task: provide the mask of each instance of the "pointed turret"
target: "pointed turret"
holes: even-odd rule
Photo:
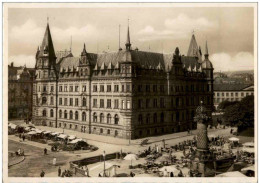
[[[193,33],[192,36],[190,43],[189,48],[187,55],[188,56],[193,57],[197,57],[199,61],[201,61],[201,57],[200,53],[199,48],[196,41],[195,36]]]
[[[128,21],[128,25],[127,38],[125,46],[126,46],[126,50],[130,50],[131,48],[130,36],[129,25],[129,19]]]
[[[204,54],[205,58],[204,61],[202,63],[202,68],[205,69],[212,69],[213,67],[212,63],[211,62],[208,57],[209,57],[208,50],[207,42],[206,40],[205,52],[205,56]]]
[[[81,53],[81,56],[86,56],[87,55],[85,43],[84,44],[83,49]]]
[[[50,59],[56,58],[55,52],[53,44],[51,35],[49,25],[49,23],[47,23],[47,25],[43,40],[40,48],[40,52],[39,56],[49,56]]]
[[[205,55],[205,59],[208,59],[209,54],[208,51],[207,40],[206,42],[205,53],[204,57]]]

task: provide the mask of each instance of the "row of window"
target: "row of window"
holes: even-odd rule
[[[63,113],[62,110],[59,110],[59,118],[68,119],[80,120],[79,119],[79,112],[77,111],[76,110],[74,114],[73,111],[69,111],[65,110],[64,111]],[[96,113],[93,113],[93,122],[96,122],[105,123],[105,117],[103,113],[102,112],[99,116],[99,122],[97,119],[98,117]],[[106,123],[108,124],[112,124],[112,117],[110,113],[106,115]],[[117,114],[115,114],[113,118],[113,121],[115,125],[119,124],[119,118]],[[82,112],[81,119],[82,121],[86,121],[87,117],[86,112]],[[52,109],[50,109],[50,117],[54,117],[54,110]],[[47,117],[47,111],[45,110],[42,111],[42,116],[45,117]]]
[[[161,92],[165,92],[165,87],[164,85],[160,85],[158,91],[158,85],[148,85],[148,84],[144,86],[142,85],[137,85],[137,91],[140,92],[156,92],[160,91]],[[105,85],[99,85],[99,91],[98,89],[98,85],[93,85],[93,92],[112,92],[112,85],[106,85],[106,87],[105,89]],[[79,92],[79,86],[64,86],[60,85],[59,88],[59,92]],[[186,89],[185,91],[187,92],[191,91],[192,92],[198,91],[196,92],[203,91],[204,93],[205,89],[204,85],[196,85],[196,86],[192,84],[191,86],[186,85]],[[135,85],[132,85],[132,89],[130,84],[125,84],[127,85],[121,85],[121,92],[128,92],[135,91]],[[172,92],[184,92],[184,87],[185,86],[180,86],[176,85],[178,86],[170,86],[171,93]],[[119,92],[119,85],[113,85],[113,92]],[[81,92],[86,92],[87,90],[87,86],[83,84]],[[43,86],[43,92],[47,92],[47,86]],[[211,91],[211,89],[209,85],[207,85],[207,91]],[[51,92],[54,92],[54,86],[51,86]],[[41,87],[39,85],[39,91],[41,91]]]
[[[238,97],[238,92],[232,93],[234,92],[216,92],[216,94],[219,98],[219,96],[225,97],[223,96],[230,97],[228,96],[234,97],[232,96]],[[240,92],[241,97],[252,95],[253,95],[253,92],[248,93],[250,92]]]
[[[148,108],[152,107],[157,108],[158,106],[158,99],[156,98],[154,99],[138,99],[138,108],[144,108],[144,107]],[[75,97],[75,104],[73,98],[59,98],[59,105],[70,106],[79,106],[79,99]],[[178,96],[175,100],[171,98],[171,107],[177,106],[175,107],[183,106],[184,104],[184,99]],[[195,97],[191,97],[189,101],[189,98],[186,98],[186,106],[198,104],[200,99]],[[105,100],[100,98],[99,103],[99,107],[98,105],[98,101],[97,99],[93,99],[93,107],[105,108]],[[122,109],[131,109],[131,104],[130,100],[122,100]],[[160,97],[159,101],[159,105],[160,109],[165,107],[165,99]],[[112,108],[112,100],[107,98],[106,103],[106,108]],[[115,99],[114,102],[114,109],[118,109],[119,107],[119,99]],[[210,98],[209,96],[205,97],[207,98],[203,97],[205,104],[209,104],[211,103]],[[87,106],[87,100],[84,96],[82,102],[82,106]],[[42,104],[47,104],[47,99],[46,97],[42,97]],[[50,99],[50,105],[53,105],[54,101],[52,96]]]

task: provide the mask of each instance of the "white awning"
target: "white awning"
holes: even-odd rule
[[[239,141],[239,139],[235,137],[232,137],[228,139],[231,141]]]
[[[80,141],[85,141],[82,139],[74,139],[76,140],[72,140],[72,141],[68,143],[73,144],[74,144]]]
[[[56,136],[54,135],[59,135],[61,133],[59,132],[52,132],[51,135]]]
[[[57,137],[60,138],[64,139],[68,137],[68,135],[62,134],[61,134]]]
[[[33,131],[31,131],[26,134],[31,135],[37,134],[37,132]]]
[[[68,139],[71,140],[77,139],[76,138],[76,136],[72,135],[70,135]]]
[[[36,133],[40,133],[44,132],[44,131],[37,129],[35,131]]]
[[[49,134],[53,132],[50,131],[47,131],[43,132],[43,134]]]

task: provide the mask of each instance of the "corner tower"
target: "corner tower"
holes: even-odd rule
[[[48,22],[47,24],[45,32],[40,48],[39,46],[36,53],[36,63],[35,67],[36,73],[34,78],[33,89],[33,123],[37,125],[46,125],[50,126],[57,127],[57,89],[58,75],[56,71],[56,57],[52,39],[49,24]]]

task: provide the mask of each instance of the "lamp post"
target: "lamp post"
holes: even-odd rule
[[[104,170],[103,177],[106,177],[105,172],[105,157],[106,155],[104,150],[103,154],[104,166]]]

